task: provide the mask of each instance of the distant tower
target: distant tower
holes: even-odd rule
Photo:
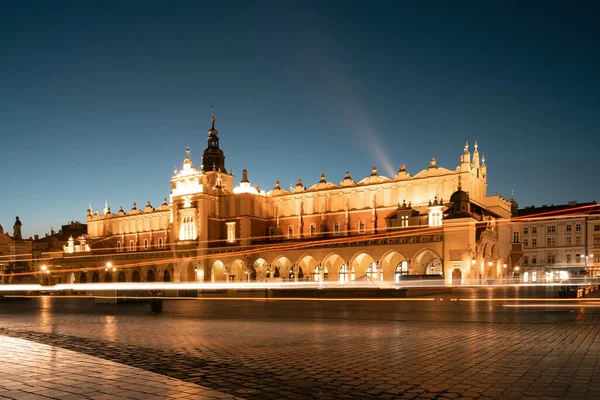
[[[202,167],[203,171],[226,171],[224,162],[225,158],[223,151],[219,147],[218,131],[215,127],[215,115],[213,107],[211,119],[211,128],[208,132],[208,147],[204,151],[202,161]]]

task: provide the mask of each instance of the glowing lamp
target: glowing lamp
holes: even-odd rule
[[[41,268],[42,271],[46,271],[47,270],[47,266],[46,265],[42,265]]]

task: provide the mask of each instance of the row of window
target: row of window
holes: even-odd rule
[[[557,242],[556,241],[556,237],[546,237],[546,247],[555,247]],[[572,245],[573,243],[572,236],[566,236],[566,245]],[[519,243],[519,237],[518,232],[514,232],[513,239],[515,243]],[[581,245],[581,236],[575,236],[575,245]],[[537,238],[531,238],[531,247],[537,247]],[[529,239],[524,239],[523,242],[524,247],[529,247]],[[594,238],[594,244],[600,244],[600,237],[598,238]]]
[[[554,225],[548,225],[546,228],[546,232],[551,234],[552,233],[556,233],[556,226]],[[581,224],[576,222],[575,227],[575,232],[580,232],[581,230]],[[567,224],[566,227],[566,232],[572,232],[572,224]],[[538,227],[535,226],[531,227],[531,234],[537,234],[537,228]],[[523,234],[528,236],[529,232],[529,227],[524,227],[523,230]],[[594,228],[595,231],[600,231],[600,225],[595,225]]]
[[[546,257],[546,264],[554,264],[558,261],[555,254],[547,254]],[[575,263],[580,263],[585,261],[585,257],[581,254],[575,254]],[[569,264],[573,262],[572,254],[568,253],[565,256],[565,263]],[[593,263],[600,263],[600,254],[593,254]],[[533,255],[531,258],[531,264],[537,264],[537,255]],[[528,264],[529,260],[527,256],[523,256],[523,264]]]
[[[135,240],[130,240],[129,243],[129,251],[135,251],[136,249],[136,244]],[[158,237],[158,243],[157,247],[160,249],[164,249],[164,242],[162,237]],[[144,239],[143,244],[143,250],[149,250],[150,248],[149,241],[148,239]],[[121,241],[117,241],[117,251],[119,252],[123,251],[123,245]]]

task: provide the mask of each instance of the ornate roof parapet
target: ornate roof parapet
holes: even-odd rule
[[[482,160],[480,168],[481,172],[481,175],[484,181],[486,181],[487,169],[487,167],[485,163],[485,156],[482,156]]]
[[[352,179],[349,171],[347,171],[343,180],[341,181],[339,186],[344,187],[355,185],[355,183]]]
[[[429,168],[430,169],[436,169],[438,168],[436,164],[436,160],[433,156],[430,161]]]
[[[303,185],[302,183],[302,179],[300,178],[298,178],[296,186],[293,188],[293,192],[296,193],[302,192],[306,191],[306,189]]]
[[[266,194],[264,190],[262,191],[256,187],[252,187],[250,182],[248,178],[248,173],[246,169],[243,169],[242,174],[242,178],[238,186],[233,189],[233,194],[239,194],[246,193],[265,196]]]
[[[471,166],[476,168],[480,166],[479,163],[479,156],[478,145],[477,141],[475,141],[473,154]]]
[[[147,213],[149,213],[154,212],[154,208],[152,206],[150,201],[148,201],[146,207],[144,208],[144,212]]]
[[[394,178],[394,180],[401,180],[408,179],[410,178],[410,174],[407,172],[406,168],[406,164],[402,163],[401,165],[400,163],[400,168],[398,172]]]
[[[164,211],[169,210],[169,207],[168,202],[166,197],[165,197],[161,206],[156,209],[156,211]]]
[[[133,215],[143,213],[137,207],[136,202],[134,202],[132,208],[125,214],[128,215]]]

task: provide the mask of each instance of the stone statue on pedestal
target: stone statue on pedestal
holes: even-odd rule
[[[13,228],[13,240],[22,240],[21,228],[22,224],[17,215]]]

